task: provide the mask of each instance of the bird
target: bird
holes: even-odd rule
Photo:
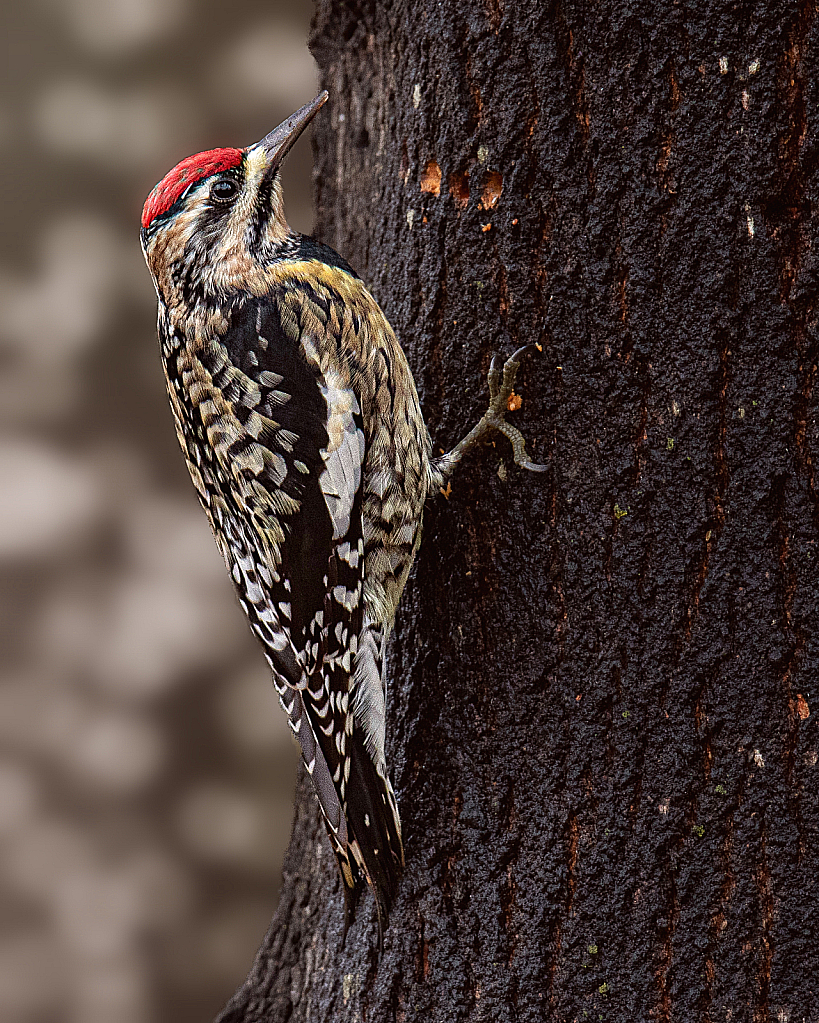
[[[442,490],[466,451],[489,431],[501,431],[511,442],[516,463],[532,471],[547,469],[528,460],[522,434],[504,420],[521,356],[534,346],[522,347],[502,365],[496,355],[489,370],[490,407],[475,427],[451,452],[435,457],[408,361],[380,306],[350,264],[330,247],[290,229],[285,218],[280,169],[290,149],[329,97],[325,90],[253,146],[209,150],[181,160],[151,191],[142,210],[140,241],[158,298],[157,328],[166,384],[178,440],[194,485],[251,628],[261,644],[280,700],[314,788],[346,894],[344,937],[360,893],[368,884],[374,890],[380,949],[404,863],[401,820],[385,757],[386,714],[385,650],[401,595],[420,542],[426,498]]]

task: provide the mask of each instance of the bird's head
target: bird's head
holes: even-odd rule
[[[284,253],[293,238],[285,218],[279,172],[284,158],[329,96],[324,92],[292,115],[258,143],[243,149],[226,148],[207,151],[182,160],[155,186],[144,205],[141,224],[141,244],[159,296],[170,308],[195,298],[218,299],[239,288],[253,292],[265,289],[261,280],[264,268]]]

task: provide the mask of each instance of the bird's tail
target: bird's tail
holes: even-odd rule
[[[356,723],[348,740],[349,776],[344,787],[346,798],[342,803],[320,744],[317,739],[300,693],[283,685],[278,688],[281,701],[300,745],[304,762],[311,777],[344,886],[345,900],[344,939],[354,914],[363,879],[371,883],[375,894],[379,926],[379,950],[404,863],[401,827],[396,798],[388,778],[378,770],[366,747],[363,729]]]
[[[359,871],[373,887],[377,909],[379,929],[379,951],[383,944],[383,933],[387,926],[390,912],[404,865],[404,858],[400,819],[396,799],[389,779],[378,770],[366,748],[363,731],[356,724],[349,742],[350,776],[346,791],[345,813],[347,818],[349,847]]]

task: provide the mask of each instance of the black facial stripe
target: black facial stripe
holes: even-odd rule
[[[260,246],[272,215],[272,201],[274,176],[265,176],[258,189],[254,205],[253,215],[248,227],[246,238],[249,250],[254,253]]]

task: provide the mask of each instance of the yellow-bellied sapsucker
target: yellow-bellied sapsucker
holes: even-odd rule
[[[518,464],[543,469],[527,461],[521,434],[503,420],[521,352],[490,370],[490,408],[476,428],[450,453],[435,460],[407,361],[381,309],[352,268],[333,249],[291,231],[285,221],[279,172],[284,156],[328,97],[324,92],[254,146],[212,150],[183,160],[152,190],[143,210],[141,241],[159,298],[158,332],[176,430],[192,478],[252,628],[264,648],[276,688],[317,793],[350,905],[363,877],[374,887],[380,926],[387,920],[403,861],[400,819],[385,760],[386,697],[383,667],[385,646],[419,541],[424,501],[440,487],[465,450],[488,429],[499,429],[511,439]]]

